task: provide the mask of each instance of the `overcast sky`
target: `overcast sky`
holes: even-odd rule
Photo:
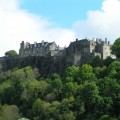
[[[54,41],[61,46],[68,46],[70,42],[75,40],[76,38],[81,39],[86,37],[90,39],[95,38],[101,38],[103,39],[107,37],[110,42],[113,43],[115,39],[119,37],[120,35],[120,26],[119,28],[120,20],[120,0],[0,0],[0,56],[3,56],[6,51],[14,49],[18,52],[20,47],[19,45],[22,40],[26,42],[34,43],[34,41],[39,42],[41,42],[41,40],[50,41]]]

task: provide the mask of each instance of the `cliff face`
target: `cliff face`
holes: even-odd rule
[[[60,57],[57,58],[53,57],[47,57],[33,56],[35,57],[29,56],[31,57],[22,57],[24,58],[16,57],[8,57],[0,58],[0,64],[2,64],[3,68],[4,71],[11,70],[9,69],[20,68],[18,69],[28,66],[32,66],[34,68],[38,68],[40,72],[41,76],[47,77],[54,73],[58,73],[62,75],[63,74],[66,67],[70,65],[63,56],[62,58]]]

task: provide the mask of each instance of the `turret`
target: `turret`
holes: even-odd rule
[[[35,48],[37,46],[37,42],[35,40],[34,45]]]
[[[22,41],[20,45],[20,49],[24,49],[25,47],[24,41]]]
[[[76,42],[78,42],[78,39],[76,37]]]
[[[27,42],[26,43],[24,46],[24,48],[28,48],[30,44],[31,43]]]
[[[105,44],[107,44],[107,38],[105,38]]]
[[[42,42],[42,46],[44,46],[44,40],[42,40],[41,44]]]

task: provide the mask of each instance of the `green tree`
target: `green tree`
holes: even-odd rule
[[[108,67],[114,60],[115,59],[113,59],[109,56],[104,60],[103,61],[104,65]]]
[[[75,95],[75,94],[77,91],[78,87],[77,83],[70,82],[65,84],[64,83],[63,89],[63,93],[62,93],[65,98],[68,98],[74,95]]]
[[[74,98],[72,97],[68,97],[70,98],[64,98],[61,103],[59,107],[60,108],[60,112],[61,114],[65,113],[69,113],[71,111],[69,110],[73,108]]]
[[[10,51],[5,52],[5,56],[12,57],[12,56],[16,56],[17,54],[18,53],[14,50],[10,50]]]
[[[63,85],[61,79],[58,78],[58,79],[53,80],[51,83],[51,88],[52,92],[56,95],[56,98],[60,99],[62,91]]]
[[[51,79],[52,81],[56,79],[61,79],[61,76],[56,73],[54,73],[53,75],[52,73]]]
[[[110,117],[108,115],[105,115],[101,116],[99,120],[110,120]]]
[[[118,38],[117,38],[112,46],[112,53],[115,54],[119,59],[120,55],[120,37]]]
[[[3,104],[7,104],[5,103],[10,104],[12,100],[13,99],[15,98],[13,98],[14,90],[14,86],[12,81],[10,80],[6,80],[6,81],[0,84],[0,102]]]
[[[75,82],[77,79],[79,71],[79,67],[73,66],[69,66],[71,67],[66,68],[65,73],[65,80],[62,82]]]
[[[78,80],[78,83],[84,83],[86,81],[92,81],[96,80],[95,73],[94,75],[92,66],[88,65],[89,64],[85,64],[80,68],[79,72],[79,76],[77,80]]]
[[[67,112],[64,113],[59,115],[59,120],[75,120],[75,117],[73,112],[71,111]]]
[[[102,110],[105,114],[106,111],[108,111],[112,110],[112,114],[113,112],[117,117],[120,113],[120,101],[119,103],[120,95],[120,91],[119,93],[120,89],[120,86],[117,81],[117,80],[112,78],[106,77],[107,78],[103,78],[99,80],[97,84],[98,84],[100,94],[103,98],[104,100],[104,105]]]
[[[115,78],[119,80],[120,78],[120,61],[115,61],[111,63],[108,67],[108,76],[112,78]]]
[[[25,86],[26,86],[22,93],[21,94],[21,99],[27,101],[27,102],[30,101],[34,101],[38,96],[40,83],[39,85],[39,82],[36,80],[32,81],[27,82]]]
[[[19,109],[16,105],[3,105],[0,109],[0,120],[18,120],[20,118]]]
[[[99,91],[97,85],[94,83],[88,83],[90,84],[86,84],[83,88],[82,90],[81,88],[80,94],[81,98],[84,102],[86,111],[91,111],[92,113],[92,109],[93,111],[95,106],[97,102],[97,101],[99,98]]]
[[[59,110],[61,103],[58,101],[53,101],[50,106],[48,110],[50,115],[50,118],[56,120],[58,119],[60,112],[60,108]]]
[[[20,69],[17,70],[13,72],[12,73],[10,76],[11,80],[16,81],[18,80],[25,81],[35,80],[35,75],[33,70],[32,67],[28,66],[27,67]]]
[[[85,111],[84,101],[82,100],[80,96],[77,96],[77,98],[75,100],[73,108],[75,108],[76,114],[79,119],[80,117]]]
[[[48,110],[50,106],[50,103],[43,101],[42,100],[38,98],[37,100],[36,98],[36,100],[33,104],[32,108],[34,115],[36,119],[37,120],[44,119],[48,119],[49,117],[49,111]]]
[[[100,78],[104,78],[107,74],[107,69],[104,65],[104,67],[97,67],[93,68],[93,72],[94,72],[96,77],[99,79]]]
[[[109,117],[109,115],[104,115],[102,116],[101,116],[99,120],[117,120],[119,119]]]
[[[88,64],[89,64],[93,67],[103,66],[101,65],[103,65],[103,61],[99,56],[95,56],[93,59],[88,62]]]
[[[118,84],[116,79],[111,78],[107,77],[100,79],[97,84],[98,84],[100,95],[101,95],[105,97],[119,98],[120,96],[120,92],[119,94],[120,89],[120,85]]]

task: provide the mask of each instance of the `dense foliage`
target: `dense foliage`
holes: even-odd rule
[[[18,53],[14,50],[10,50],[10,51],[5,52],[5,56],[10,57],[18,55],[16,54]]]
[[[117,38],[112,46],[112,53],[115,54],[119,59],[120,57],[120,38]]]
[[[120,61],[113,61],[112,62],[110,58],[106,58],[108,59],[104,61],[106,63],[106,67],[100,64],[100,67],[97,61],[95,66],[94,61],[95,60],[91,61],[91,65],[85,64],[80,67],[73,66],[66,68],[64,76],[61,76],[55,73],[49,78],[42,78],[38,69],[37,68],[33,68],[29,66],[21,69],[16,68],[5,72],[4,73],[2,69],[2,65],[0,65],[0,100],[1,104],[0,109],[0,120],[120,120]],[[93,58],[96,59],[99,61],[99,58]]]

